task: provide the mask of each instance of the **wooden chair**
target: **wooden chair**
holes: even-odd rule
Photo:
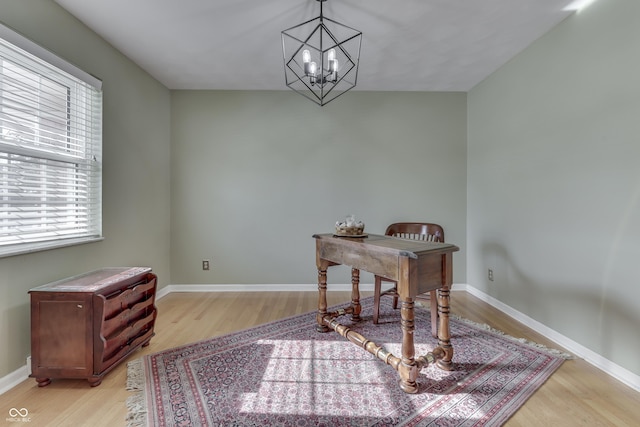
[[[444,230],[440,225],[431,223],[415,223],[404,222],[402,223],[394,223],[388,226],[385,232],[385,235],[408,239],[438,242],[444,242]],[[375,275],[374,303],[373,322],[377,325],[379,316],[380,297],[384,295],[389,295],[393,296],[393,308],[397,310],[397,305],[399,296],[397,292],[397,283]],[[436,291],[434,290],[429,292],[431,317],[432,335],[437,338],[437,321],[438,317],[437,308],[437,298]],[[392,282],[395,285],[391,289],[384,291],[381,290],[382,281]]]

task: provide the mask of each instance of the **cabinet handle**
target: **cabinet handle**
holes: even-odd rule
[[[79,304],[77,304],[77,308],[82,309],[83,307],[83,305]]]

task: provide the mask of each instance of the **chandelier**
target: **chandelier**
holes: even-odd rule
[[[282,37],[286,86],[322,106],[356,86],[362,34],[361,32],[323,16],[323,0],[317,0],[320,4],[320,16],[282,31]]]

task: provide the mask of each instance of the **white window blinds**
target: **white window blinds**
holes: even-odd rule
[[[82,76],[82,72],[69,73],[74,67],[59,58],[54,58],[55,65],[40,58],[53,55],[12,33],[7,37],[6,27],[0,29],[0,256],[86,241],[101,237],[102,229],[102,197],[101,193],[102,169],[102,95],[99,81],[92,77],[83,79],[73,74]],[[16,40],[22,43],[29,51],[15,45]],[[18,37],[10,43],[6,38]]]

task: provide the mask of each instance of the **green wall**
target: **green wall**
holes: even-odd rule
[[[468,282],[488,294],[635,374],[640,374],[640,343],[638,332],[640,321],[639,276],[640,244],[640,57],[637,50],[640,45],[640,2],[625,0],[600,0],[578,14],[573,15],[471,91],[468,100]],[[487,281],[487,268],[494,269],[495,281]]]
[[[454,255],[454,282],[465,282],[466,195],[466,93],[378,93],[353,91],[322,108],[292,91],[261,92],[172,91],[172,210],[171,269],[173,284],[314,284],[317,280],[313,234],[333,231],[335,222],[351,213],[366,223],[366,232],[383,234],[389,222],[429,220],[443,225],[447,240],[460,246],[462,250]],[[340,267],[329,270],[329,283],[350,284],[350,270]],[[211,271],[201,270],[201,259],[211,259]],[[362,272],[361,283],[373,283],[373,277]]]
[[[103,80],[104,97],[103,150],[103,231],[105,239],[100,242],[0,259],[0,379],[23,366],[30,351],[30,318],[28,290],[33,287],[104,266],[121,266],[140,265],[152,267],[158,275],[161,287],[169,283],[170,167],[169,91],[52,1],[46,0],[0,0],[0,20],[4,23],[61,57]]]

